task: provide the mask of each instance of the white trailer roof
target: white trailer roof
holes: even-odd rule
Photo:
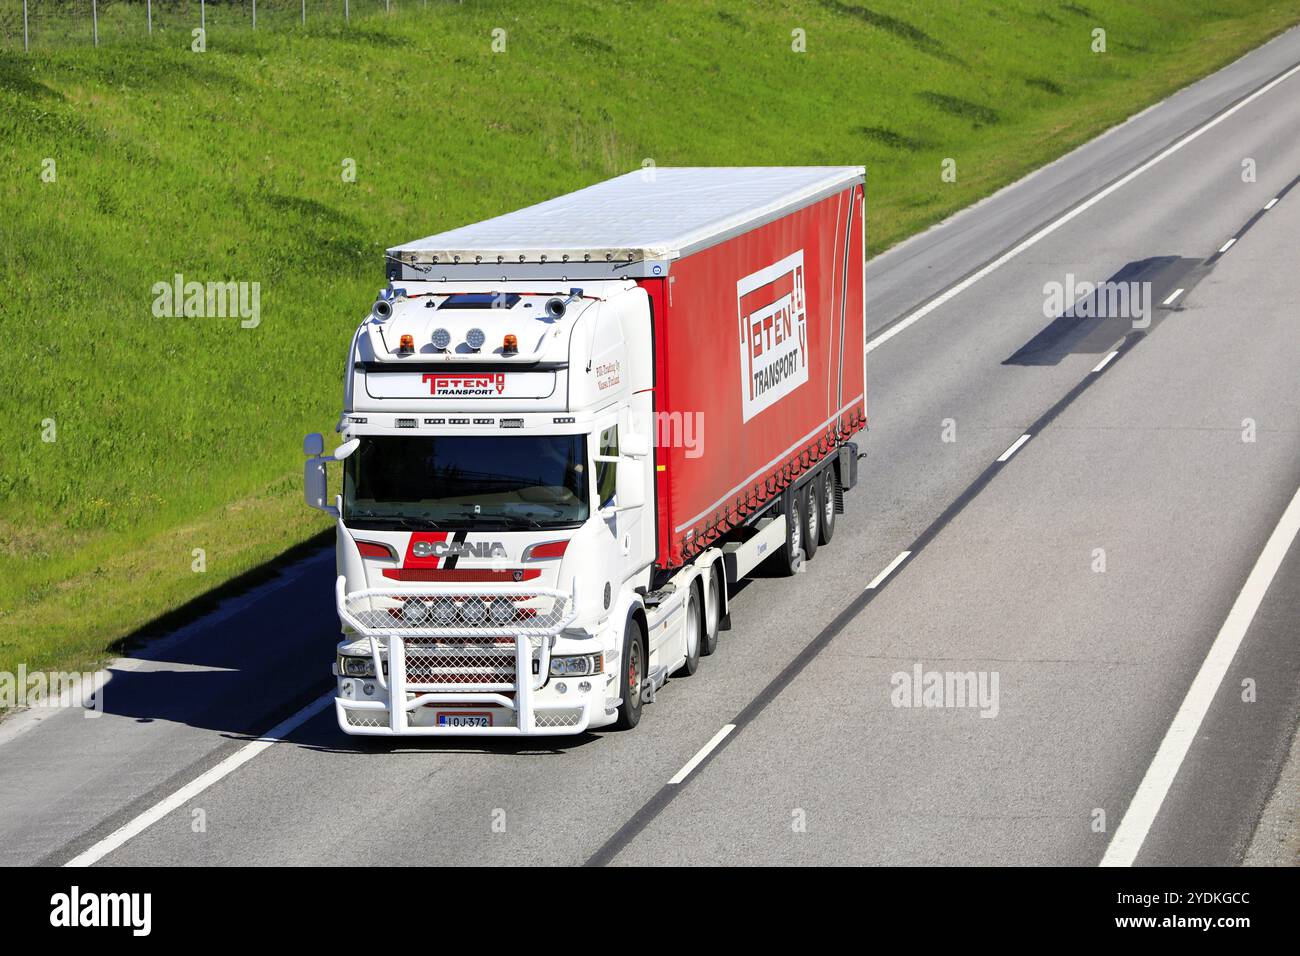
[[[578,277],[658,275],[672,260],[721,241],[865,180],[865,167],[649,167],[517,211],[398,246],[387,251],[402,264],[390,261],[390,279],[436,279],[449,274],[462,278],[538,278],[568,273]]]

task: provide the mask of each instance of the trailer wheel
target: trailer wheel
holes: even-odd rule
[[[824,469],[823,476],[817,481],[818,491],[818,500],[821,512],[820,533],[820,544],[825,545],[830,543],[834,533],[836,517],[836,500],[837,480],[834,466],[828,466]]]
[[[706,607],[705,611],[706,623],[700,650],[701,656],[708,656],[713,654],[717,647],[721,615],[721,599],[718,566],[709,570],[708,575]]]
[[[689,677],[698,671],[700,661],[702,638],[702,617],[700,591],[697,586],[692,585],[686,608],[685,633],[685,661],[672,675],[678,677]]]
[[[780,551],[773,555],[771,560],[774,571],[783,576],[789,576],[796,573],[802,560],[801,552],[804,545],[803,494],[792,491],[787,497],[788,504],[784,519],[786,523],[786,532],[785,541]]]
[[[802,498],[801,508],[804,519],[803,547],[805,558],[811,560],[816,553],[820,541],[821,531],[821,515],[820,500],[817,491],[818,480],[814,478],[805,485],[799,494]]]
[[[640,721],[643,708],[642,689],[646,673],[646,639],[635,617],[629,617],[625,629],[619,677],[622,683],[621,690],[622,701],[618,708],[615,728],[622,730],[634,729]]]

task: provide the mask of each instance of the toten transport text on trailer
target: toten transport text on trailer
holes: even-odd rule
[[[867,424],[864,373],[864,169],[855,167],[661,168],[635,172],[516,212],[393,248],[387,254],[389,282],[349,346],[338,450],[326,457],[319,433],[305,440],[307,502],[337,519],[337,609],[344,632],[335,657],[337,722],[347,733],[383,735],[574,734],[607,725],[632,728],[667,677],[693,675],[727,626],[732,585],[763,563],[791,574],[828,542],[857,472],[857,446],[848,439]],[[325,464],[342,461],[342,493],[329,502]]]

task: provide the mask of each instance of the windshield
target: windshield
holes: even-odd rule
[[[372,527],[520,529],[578,526],[589,517],[585,435],[495,436],[362,436],[358,449],[344,461],[343,519],[354,527]]]

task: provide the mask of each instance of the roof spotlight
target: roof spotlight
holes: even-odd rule
[[[466,341],[470,348],[476,351],[481,349],[486,340],[486,336],[482,329],[476,327],[470,329],[466,335]]]
[[[440,351],[446,351],[450,344],[451,340],[450,332],[445,328],[440,327],[434,330],[432,334],[432,343],[435,348]]]

